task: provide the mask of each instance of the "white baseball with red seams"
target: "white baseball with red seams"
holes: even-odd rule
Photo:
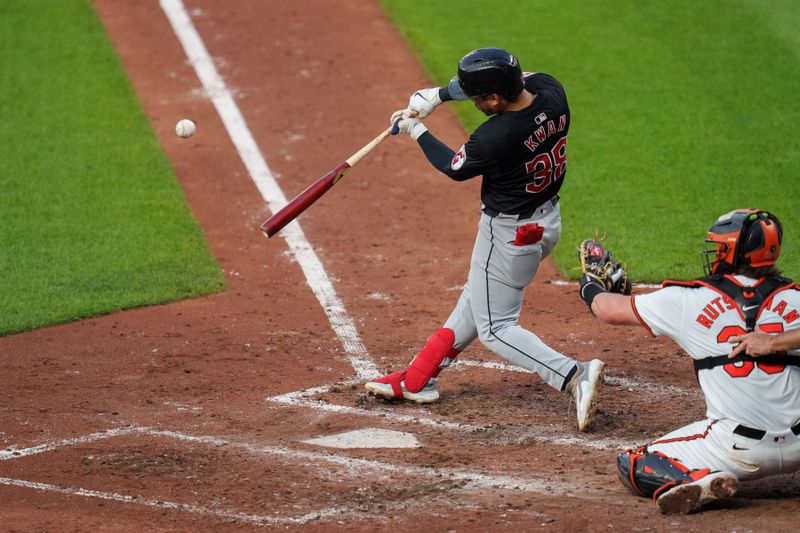
[[[741,481],[784,472],[793,472],[800,469],[800,437],[789,429],[800,421],[800,367],[791,365],[767,365],[756,362],[732,363],[699,371],[698,380],[707,402],[707,419],[690,424],[648,444],[649,453],[659,451],[678,460],[691,469],[710,468],[734,473]],[[667,336],[676,342],[694,359],[728,355],[732,349],[726,332],[742,332],[747,325],[733,304],[724,301],[719,293],[708,288],[689,288],[673,286],[648,294],[635,295],[633,306],[642,323],[656,336]],[[765,305],[756,322],[757,329],[774,332],[800,328],[800,290],[789,288],[778,292]],[[765,431],[765,435],[759,439],[746,437],[733,432],[738,425]],[[742,285],[752,286],[756,281],[737,274],[736,278]],[[664,373],[670,372],[665,362]],[[791,351],[796,356],[800,351]]]
[[[181,119],[176,125],[175,130],[177,135],[183,138],[188,138],[194,135],[196,129],[196,125],[192,120],[186,119]]]

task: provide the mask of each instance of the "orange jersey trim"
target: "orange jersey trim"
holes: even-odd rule
[[[635,301],[636,295],[631,295],[631,306],[634,314],[637,319],[642,325],[650,334],[650,335],[654,337],[656,336],[651,329],[645,322],[641,317],[636,307]]]
[[[701,434],[697,434],[684,437],[678,437],[670,439],[664,439],[651,442],[648,446],[659,444],[664,444],[678,442],[693,441],[691,440],[705,439],[710,431],[713,425],[717,423],[717,420],[713,420],[706,428],[706,430]]]

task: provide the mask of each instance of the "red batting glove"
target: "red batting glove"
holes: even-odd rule
[[[536,223],[530,223],[518,227],[516,237],[513,243],[516,246],[523,246],[537,243],[543,238],[544,228]]]

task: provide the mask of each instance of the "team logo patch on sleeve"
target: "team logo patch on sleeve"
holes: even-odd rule
[[[465,148],[463,144],[460,149],[456,153],[453,158],[451,162],[451,167],[453,170],[457,170],[461,168],[466,160]]]

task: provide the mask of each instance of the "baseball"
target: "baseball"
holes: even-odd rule
[[[178,136],[185,138],[189,138],[195,133],[196,127],[195,123],[191,120],[187,119],[181,119],[176,125],[175,130]]]

